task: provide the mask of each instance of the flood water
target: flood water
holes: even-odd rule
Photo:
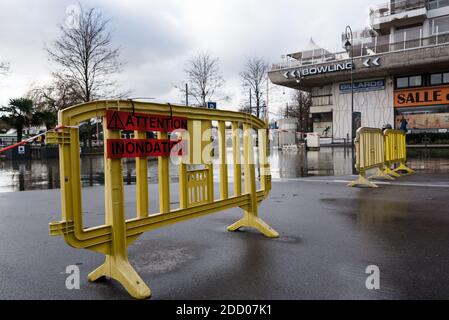
[[[271,151],[270,160],[273,179],[287,179],[314,176],[339,176],[352,174],[352,154],[349,149],[339,148],[323,148],[319,151],[293,152]],[[59,159],[48,159],[46,160],[20,161],[0,161],[0,192],[12,192],[30,190],[59,188]],[[408,163],[411,168],[423,173],[449,172],[449,148],[439,149],[411,148],[408,152]],[[104,185],[103,155],[87,156],[81,158],[81,179],[83,187],[99,185]],[[123,160],[123,173],[125,184],[135,184],[135,162],[131,160]],[[149,161],[149,173],[148,178],[150,183],[157,183],[157,161],[154,159]],[[172,182],[178,182],[178,171],[176,165],[170,165],[170,175]],[[232,163],[232,153],[228,150],[228,163]],[[228,169],[231,182],[232,180],[232,164]],[[216,180],[218,177],[218,169],[216,166],[214,172]]]

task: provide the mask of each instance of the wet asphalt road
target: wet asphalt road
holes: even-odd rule
[[[449,299],[449,174],[411,176],[400,179],[401,185],[383,185],[377,190],[346,188],[342,181],[349,177],[311,179],[274,182],[271,197],[260,206],[261,217],[282,235],[278,240],[267,239],[253,231],[230,233],[225,228],[241,217],[241,211],[237,209],[185,222],[145,234],[129,249],[130,260],[152,290],[154,299]],[[103,262],[102,255],[88,251],[72,249],[65,244],[62,237],[48,237],[48,222],[59,219],[59,190],[48,190],[0,194],[0,299],[130,299],[120,285],[112,281],[93,283],[87,282],[87,274]],[[84,209],[87,225],[92,226],[103,219],[103,187],[84,188]],[[378,265],[381,272],[381,290],[370,291],[365,288],[365,268],[370,265]],[[65,289],[66,266],[77,264],[81,271],[81,290],[70,290]],[[126,186],[126,208],[130,218],[134,209],[134,186]],[[150,197],[152,211],[156,210],[158,202]],[[158,186],[152,185],[149,191],[156,192]],[[172,185],[174,195],[177,186]]]

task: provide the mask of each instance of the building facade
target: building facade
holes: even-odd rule
[[[342,44],[347,46],[345,51],[333,53],[319,47],[311,40],[309,47],[300,52],[287,55],[282,63],[274,64],[269,74],[270,80],[275,84],[299,90],[310,91],[312,98],[311,116],[314,124],[314,131],[330,135],[335,142],[340,142],[352,136],[351,129],[363,126],[380,128],[388,124],[399,129],[402,122],[407,121],[409,130],[413,132],[440,132],[444,133],[449,131],[449,0],[391,0],[390,2],[372,9],[370,13],[370,28],[363,30],[352,32],[352,38],[342,35]],[[353,117],[355,125],[350,125]]]

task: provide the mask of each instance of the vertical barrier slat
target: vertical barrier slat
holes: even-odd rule
[[[252,128],[249,124],[244,124],[244,160],[245,158],[244,170],[245,180],[244,178],[245,186],[245,193],[250,195],[250,202],[251,212],[254,216],[258,215],[257,199],[256,188],[255,169],[254,158],[254,148],[253,139]]]
[[[198,172],[195,172],[194,177],[195,177],[194,180],[194,202],[197,203],[198,201]]]
[[[81,188],[80,175],[80,161],[79,152],[80,148],[79,143],[79,130],[75,128],[70,128],[70,134],[71,138],[70,151],[71,156],[69,160],[70,162],[71,177],[72,179],[71,184],[72,200],[73,206],[71,210],[73,210],[73,219],[76,232],[82,232],[83,227],[82,210]]]
[[[187,184],[188,182],[188,203],[189,205],[192,201],[192,192],[191,181],[192,177],[191,179],[191,174],[189,173],[187,173],[188,180]]]
[[[267,191],[267,181],[266,177],[270,174],[267,170],[268,161],[267,156],[267,132],[265,129],[262,129],[258,130],[258,137],[259,155],[260,177],[261,188],[265,191]]]
[[[206,172],[202,171],[201,176],[201,180],[202,182],[201,187],[202,201],[200,202],[204,203],[207,198],[206,189],[207,182],[207,178],[205,173]]]
[[[160,206],[160,213],[166,213],[170,212],[170,200],[169,177],[169,157],[158,157],[158,170],[159,188],[159,192],[160,200],[159,198]],[[158,139],[167,139],[169,135],[165,132],[158,132]]]
[[[180,191],[179,189],[180,195],[180,209],[186,209],[188,206],[188,193],[187,172],[187,165],[183,163],[180,163],[179,168],[179,179]]]
[[[59,161],[61,176],[60,174],[61,194],[61,201],[62,217],[64,221],[73,221],[73,210],[71,209],[72,197],[72,179],[70,167],[71,167],[71,145],[65,144],[59,144],[60,163]],[[73,135],[71,132],[70,136],[72,141]]]
[[[232,126],[233,148],[233,155],[234,177],[234,196],[239,196],[242,194],[241,171],[241,149],[238,122],[232,122]]]
[[[208,201],[210,202],[214,202],[214,191],[213,168],[213,160],[211,155],[207,152],[212,146],[212,121],[201,121],[201,127],[202,137],[201,150],[204,157],[206,158],[202,159],[202,163],[205,163],[208,171],[208,192],[209,196]],[[208,149],[205,151],[206,147]]]
[[[228,198],[228,171],[227,164],[226,141],[226,127],[224,121],[219,121],[218,124],[219,156],[220,180],[220,191],[221,199],[224,200]]]
[[[112,244],[111,251],[114,258],[126,258],[126,219],[124,205],[123,176],[122,178],[122,164],[121,159],[106,159],[105,164],[105,191],[108,195],[106,199],[106,223],[112,226]],[[120,139],[120,131],[116,130],[107,130],[106,121],[104,121],[104,138],[106,142],[109,139]]]
[[[148,160],[146,156],[141,158],[136,158],[136,200],[137,218],[143,218],[147,217],[149,212],[148,187]],[[146,132],[135,131],[135,139],[146,139]]]
[[[189,199],[188,175],[187,168],[187,164],[191,164],[191,152],[193,152],[192,145],[192,141],[191,136],[193,132],[193,121],[189,120],[187,124],[187,131],[182,133],[181,136],[183,142],[187,142],[187,147],[184,146],[183,150],[183,154],[181,158],[181,162],[179,166],[179,182],[180,191],[179,189],[180,195],[180,208],[184,209],[188,207]]]

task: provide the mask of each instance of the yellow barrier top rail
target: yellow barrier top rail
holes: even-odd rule
[[[239,112],[190,107],[168,104],[153,103],[125,100],[101,100],[90,102],[73,106],[60,111],[59,118],[60,123],[68,126],[75,125],[92,118],[104,116],[106,110],[111,109],[120,111],[137,112],[151,112],[151,114],[165,116],[172,114],[174,116],[184,117],[188,119],[195,120],[223,121],[232,122],[239,122],[253,125],[253,129],[261,129],[269,127],[266,122],[252,115]]]

